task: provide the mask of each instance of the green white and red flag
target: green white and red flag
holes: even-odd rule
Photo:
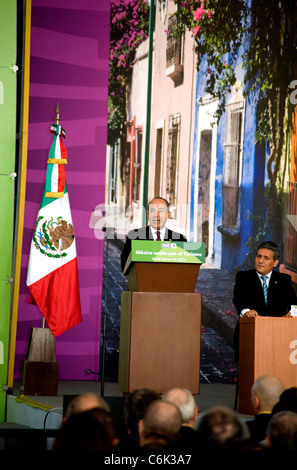
[[[45,185],[31,244],[27,278],[27,282],[30,292],[29,303],[37,304],[55,338],[82,321],[78,273],[76,246],[65,174],[65,165],[67,161],[67,152],[62,140],[65,135],[64,129],[58,123],[51,126],[51,131],[55,134],[49,153]]]

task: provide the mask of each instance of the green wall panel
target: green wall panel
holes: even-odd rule
[[[12,275],[13,230],[14,216],[14,188],[15,182],[11,175],[15,170],[16,117],[16,71],[15,67],[16,61],[17,27],[16,0],[1,0],[0,31],[0,151],[0,265],[0,422],[5,421],[6,393],[3,387],[7,382],[8,354],[8,347],[10,328],[11,298],[11,283],[8,281]]]
[[[12,66],[15,64],[16,58],[16,50],[17,44],[16,40],[17,36],[17,25],[16,4],[16,0],[1,0],[0,30],[0,65]]]
[[[0,251],[1,255],[0,270],[0,280],[4,280],[11,276],[12,257],[13,235],[14,200],[14,180],[11,178],[4,175],[0,175],[0,211],[1,215],[0,220]]]
[[[16,110],[16,73],[12,70],[8,68],[0,68],[0,140],[1,144],[0,149],[0,174],[5,174],[10,175],[15,170],[15,154]]]

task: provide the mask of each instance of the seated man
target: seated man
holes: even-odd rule
[[[277,451],[296,450],[297,421],[297,414],[289,410],[285,410],[275,413],[272,417],[267,428],[267,434],[266,438],[268,450]]]
[[[145,413],[143,419],[140,419],[138,424],[139,434],[139,442],[141,450],[160,450],[175,446],[180,436],[181,422],[181,415],[179,409],[172,403],[166,402],[162,400],[155,400],[150,404]]]
[[[197,443],[196,450],[204,452],[206,451],[227,450],[242,450],[248,445],[249,433],[246,424],[241,419],[239,415],[234,411],[224,406],[215,406],[208,409],[204,412],[198,415],[196,429]]]
[[[274,242],[268,241],[260,244],[257,251],[255,259],[255,268],[247,271],[239,271],[236,276],[234,290],[233,303],[237,310],[239,317],[252,317],[259,316],[286,317],[290,316],[291,305],[297,304],[297,297],[291,282],[291,276],[274,270],[279,261],[280,253],[279,249]],[[238,346],[239,336],[237,323],[235,331],[234,341],[235,359],[238,360]]]
[[[194,431],[199,410],[199,406],[197,405],[194,397],[190,390],[181,388],[173,388],[166,391],[163,395],[163,400],[172,403],[177,406],[181,414],[182,422],[180,433],[180,437],[178,443],[179,448],[188,449],[194,449],[196,446],[196,435]]]
[[[169,217],[169,205],[168,201],[160,197],[156,197],[149,202],[148,207],[147,214],[149,225],[138,229],[132,230],[128,232],[121,256],[121,268],[123,272],[131,250],[131,240],[156,240],[179,241],[185,242],[188,240],[181,234],[171,230],[166,227],[166,222]]]
[[[247,421],[247,425],[250,431],[251,441],[255,444],[259,443],[264,440],[266,436],[267,426],[271,418],[273,408],[279,400],[282,393],[285,389],[281,380],[277,377],[270,375],[262,375],[255,380],[251,390],[251,400],[255,415],[253,420]]]
[[[143,419],[145,413],[147,409],[151,403],[157,400],[161,400],[161,396],[156,391],[146,388],[140,388],[142,389],[137,389],[130,393],[126,399],[124,408],[123,412],[125,424],[126,425],[127,435],[123,436],[120,441],[118,446],[118,450],[134,450],[139,448],[139,440],[138,425],[140,420]]]

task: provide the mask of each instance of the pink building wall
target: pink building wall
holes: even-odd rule
[[[98,240],[89,226],[92,209],[105,200],[105,180],[107,117],[110,4],[109,0],[51,0],[32,0],[30,84],[28,154],[26,197],[23,244],[15,364],[15,378],[21,378],[23,362],[26,357],[31,328],[42,326],[42,316],[37,306],[26,304],[29,292],[26,283],[27,270],[31,240],[45,180],[48,153],[53,136],[50,132],[50,125],[55,122],[56,109],[59,102],[61,123],[66,133],[65,145],[68,153],[68,163],[66,167],[66,177],[76,238],[81,302],[83,319],[82,323],[56,338],[57,361],[60,365],[60,379],[82,380],[95,379],[85,373],[86,369],[99,371],[102,279],[104,247],[103,240]]]
[[[188,236],[189,232],[190,177],[192,162],[192,156],[195,114],[196,84],[196,55],[194,51],[194,40],[189,30],[185,32],[181,63],[183,67],[183,79],[181,84],[175,83],[168,73],[166,62],[167,36],[169,18],[176,12],[176,5],[168,0],[166,9],[156,9],[154,40],[153,71],[150,149],[150,160],[148,194],[148,200],[155,195],[155,175],[157,135],[157,129],[163,129],[161,172],[161,195],[166,198],[166,185],[168,143],[169,119],[170,115],[180,114],[180,127],[176,173],[176,188],[175,195],[177,207],[176,220],[171,220],[169,225]]]

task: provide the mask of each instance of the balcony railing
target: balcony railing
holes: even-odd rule
[[[169,33],[167,41],[166,54],[166,75],[172,79],[176,83],[182,82],[183,76],[182,51],[183,47],[183,40],[182,35],[177,37],[172,36],[172,32],[176,24],[176,16],[172,15],[168,21],[168,31]]]

